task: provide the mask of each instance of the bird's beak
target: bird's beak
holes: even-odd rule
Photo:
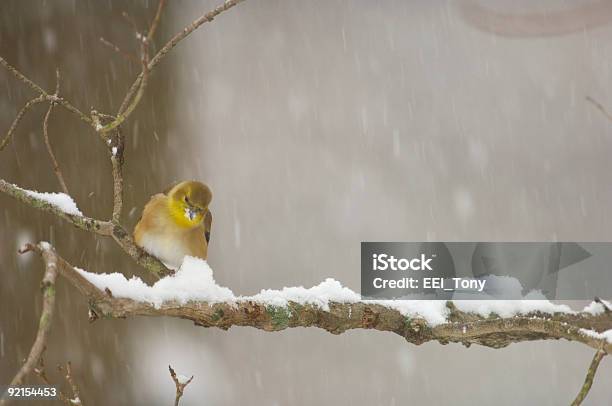
[[[193,221],[197,214],[197,211],[194,209],[190,207],[185,209],[185,214],[188,219],[189,217],[189,220]]]

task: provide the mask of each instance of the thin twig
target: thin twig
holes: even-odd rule
[[[125,20],[132,28],[134,32],[138,33],[140,32],[137,25],[132,17],[125,11],[123,11],[122,14],[122,16]]]
[[[72,370],[71,363],[72,362],[68,361],[65,366],[65,378],[71,388],[73,394],[69,402],[73,405],[78,405],[82,406],[83,405],[81,400],[79,391],[78,387],[75,382],[72,375]],[[63,373],[64,371],[61,365],[58,365],[58,370]]]
[[[23,108],[19,111],[7,133],[5,137],[0,144],[0,151],[2,151],[6,146],[11,139],[19,123],[27,111],[37,104],[45,101],[45,97],[41,95],[29,101],[25,104]]]
[[[4,58],[0,57],[0,64],[2,65],[18,79],[23,82],[46,100],[56,102],[79,117],[83,121],[91,125],[93,120],[83,113],[66,100],[64,98],[58,97],[51,95],[39,86],[25,76],[19,71],[14,67],[7,62]]]
[[[42,382],[44,384],[48,386],[52,386],[52,384],[48,378],[46,374],[44,358],[42,354],[39,360],[38,365],[33,371],[39,378]],[[57,394],[60,400],[66,405],[71,406],[72,404],[68,396],[62,391],[58,389]]]
[[[43,257],[45,264],[45,270],[43,278],[41,282],[41,289],[43,297],[43,302],[41,315],[37,334],[26,361],[11,381],[9,385],[21,385],[24,381],[25,377],[32,372],[39,360],[45,348],[55,312],[55,282],[58,274],[57,257],[54,250],[47,243],[40,243],[37,247],[29,244],[19,252],[24,253],[33,250],[39,252]],[[0,405],[5,405],[7,400],[0,400]]]
[[[612,114],[606,110],[604,106],[589,96],[588,97],[587,95],[586,100],[595,106],[608,120],[612,121]]]
[[[157,10],[153,20],[151,24],[146,38],[148,43],[151,43],[160,21],[162,12],[165,6],[166,2],[166,0],[159,0]]]
[[[599,349],[595,354],[587,372],[584,383],[579,392],[577,396],[571,405],[573,406],[577,406],[581,405],[583,401],[588,394],[591,388],[595,374],[601,361],[606,354],[606,353],[603,349]]]
[[[149,69],[149,44],[146,39],[146,37],[142,37],[141,42],[141,52],[142,72],[141,70],[142,79],[136,93],[131,101],[122,113],[117,115],[114,121],[104,126],[101,130],[102,134],[119,127],[131,114],[138,105],[139,104],[148,83]]]
[[[116,45],[114,44],[102,37],[100,37],[100,42],[111,49],[112,50],[120,55],[124,58],[129,61],[136,62],[138,62],[138,59],[133,55],[122,50]]]
[[[196,30],[204,23],[212,21],[221,13],[235,6],[245,0],[228,0],[213,10],[201,16],[172,37],[157,53],[150,61],[148,66],[149,73],[166,55],[172,49],[181,41]],[[140,84],[144,77],[144,72],[141,72],[135,80],[128,91],[118,111],[117,120],[123,122],[127,117],[123,118],[128,107],[134,95],[140,87]]]
[[[47,150],[52,162],[54,171],[63,192],[69,195],[69,193],[64,177],[62,173],[55,155],[52,149],[48,134],[48,122],[55,103],[51,102],[48,109],[43,121],[43,135],[45,143]],[[60,79],[59,70],[56,70],[56,89],[55,96],[58,96],[59,94]]]
[[[173,368],[170,365],[168,366],[170,374],[175,384],[176,390],[175,401],[174,405],[177,406],[179,405],[180,398],[181,398],[184,392],[185,387],[191,383],[195,376],[191,376],[187,381],[181,382],[181,381],[177,376]]]

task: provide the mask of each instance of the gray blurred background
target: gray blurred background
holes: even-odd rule
[[[264,288],[317,284],[327,276],[359,290],[359,241],[425,240],[468,241],[610,241],[612,123],[584,99],[590,95],[612,110],[612,9],[602,1],[495,1],[480,3],[431,1],[330,1],[248,0],[186,39],[156,70],[142,104],[123,129],[127,137],[125,223],[132,228],[149,196],[181,178],[207,181],[215,194],[212,206],[214,218],[209,260],[218,282],[240,294],[253,294]],[[501,350],[432,343],[416,347],[391,334],[360,330],[334,336],[317,329],[297,329],[271,334],[245,327],[226,331],[199,328],[186,321],[167,319],[101,320],[89,325],[85,300],[60,280],[57,316],[46,355],[52,380],[63,382],[51,366],[71,359],[86,405],[168,405],[175,395],[167,364],[195,378],[183,397],[182,405],[310,405],[315,404],[370,405],[430,404],[435,405],[567,405],[578,392],[593,352],[585,346],[563,342],[520,343]],[[97,41],[102,36],[130,52],[138,47],[131,27],[120,17],[125,9],[141,28],[154,16],[155,1],[1,0],[0,5],[0,54],[45,88],[53,89],[55,66],[63,72],[62,94],[83,110],[115,111],[140,66],[117,55]],[[71,263],[95,272],[133,272],[136,266],[111,242],[90,235],[0,195],[0,382],[8,382],[30,349],[40,310],[41,262],[33,256],[18,257],[15,250],[26,241],[50,240]],[[110,168],[105,149],[91,131],[61,108],[54,109],[49,134],[70,189],[84,214],[108,218],[112,206]],[[25,117],[11,145],[0,154],[0,177],[25,187],[45,191],[59,191],[42,139],[42,118],[46,107],[39,106]],[[169,2],[158,36],[157,45],[217,3],[210,1]],[[34,96],[24,85],[0,69],[0,130],[3,135],[22,104]],[[612,363],[603,361],[585,405],[612,405]]]

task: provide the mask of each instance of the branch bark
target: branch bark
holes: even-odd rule
[[[226,0],[224,3],[213,10],[201,16],[172,37],[157,53],[148,64],[148,72],[151,72],[155,67],[166,55],[170,51],[181,41],[192,33],[204,23],[211,22],[220,14],[226,11],[245,0]],[[134,95],[138,90],[144,77],[144,71],[142,71],[133,83],[127,93],[117,113],[117,121],[121,120],[127,110]],[[108,129],[120,124],[121,122],[107,126]]]
[[[573,406],[577,406],[581,405],[591,388],[593,381],[595,375],[598,367],[601,361],[606,354],[605,350],[598,350],[595,354],[586,375],[585,381],[581,389],[576,398],[571,405]]]
[[[49,139],[48,132],[48,122],[52,111],[54,106],[55,106],[55,102],[50,102],[49,107],[43,121],[43,136],[45,144],[53,165],[54,173],[55,173],[59,183],[62,190],[65,194],[69,194],[69,192],[64,178],[54,153]],[[55,97],[59,97],[60,78],[59,70],[56,70],[56,87],[54,95]]]
[[[45,270],[43,278],[41,282],[41,288],[43,299],[42,311],[39,321],[38,331],[36,337],[26,361],[11,381],[10,386],[23,384],[25,377],[31,373],[39,361],[45,348],[55,312],[55,284],[58,273],[57,259],[57,255],[51,246],[45,243],[40,243],[38,246],[28,245],[21,252],[26,252],[32,250],[38,252],[43,258],[45,265]],[[0,405],[6,405],[8,400],[4,399],[0,399]]]
[[[171,377],[175,384],[176,389],[175,400],[174,406],[179,406],[180,398],[183,396],[184,390],[192,381],[194,377],[193,376],[185,381],[183,381],[178,377],[173,368],[170,365],[168,366]]]
[[[35,105],[45,101],[45,99],[42,95],[27,102],[24,106],[18,113],[10,127],[6,135],[0,144],[0,152],[7,146],[13,135],[18,125],[25,114],[29,110]]]
[[[445,323],[432,326],[422,317],[406,317],[396,310],[379,303],[364,301],[353,303],[330,302],[327,310],[315,305],[290,302],[285,306],[273,306],[266,303],[247,299],[217,303],[191,301],[183,304],[176,301],[167,301],[156,307],[149,303],[114,296],[108,288],[103,291],[92,283],[69,263],[59,256],[48,243],[40,243],[29,248],[40,254],[49,268],[49,264],[87,299],[89,307],[89,318],[92,322],[100,318],[124,318],[136,316],[158,316],[175,317],[190,320],[201,327],[216,327],[226,330],[233,326],[248,326],[271,332],[297,327],[317,327],[337,335],[352,329],[372,329],[391,332],[403,337],[407,342],[418,345],[431,341],[437,341],[442,344],[460,343],[468,347],[473,344],[496,348],[501,348],[513,343],[538,340],[562,339],[579,342],[597,350],[582,388],[573,404],[580,404],[590,389],[598,366],[604,355],[612,351],[612,343],[602,336],[584,333],[584,329],[599,333],[612,329],[612,311],[603,311],[597,314],[587,313],[558,313],[550,314],[536,311],[505,318],[493,314],[487,317],[459,310],[452,301],[446,302],[448,316]],[[176,402],[181,398],[178,384]],[[40,353],[36,352],[35,360],[40,359]]]
[[[553,339],[564,339],[581,343],[598,350],[612,352],[612,342],[582,333],[581,328],[601,332],[612,329],[612,312],[606,312],[596,315],[588,313],[554,313],[531,312],[507,318],[491,315],[487,317],[458,310],[452,301],[446,303],[449,313],[447,322],[431,326],[423,317],[408,318],[396,310],[381,304],[364,301],[353,303],[330,302],[328,310],[314,305],[307,305],[291,302],[287,306],[279,307],[252,300],[238,300],[234,302],[211,303],[194,301],[184,304],[174,301],[168,301],[157,307],[149,303],[113,296],[111,292],[100,290],[60,256],[57,261],[59,271],[88,301],[92,319],[105,318],[123,318],[137,316],[166,316],[186,319],[201,327],[216,327],[226,330],[233,326],[248,326],[267,331],[280,331],[288,328],[303,327],[317,327],[337,335],[352,329],[371,329],[395,333],[411,343],[419,345],[431,341],[437,341],[443,344],[460,343],[466,346],[477,344],[493,348],[501,348],[516,342]]]
[[[36,209],[50,213],[69,222],[76,227],[92,233],[104,236],[112,237],[123,250],[134,259],[136,263],[148,270],[154,277],[160,278],[174,273],[155,257],[149,254],[137,245],[129,234],[120,224],[67,213],[63,211],[58,207],[44,200],[29,195],[26,190],[20,188],[10,183],[0,179],[0,191]]]
[[[76,115],[83,121],[90,125],[92,124],[92,120],[69,102],[63,98],[52,95],[47,92],[42,88],[24,75],[18,70],[7,62],[4,58],[0,57],[0,65],[2,65],[19,80],[23,82],[34,91],[40,95],[38,96],[46,101],[57,103]]]

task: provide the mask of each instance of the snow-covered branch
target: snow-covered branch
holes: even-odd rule
[[[331,278],[312,288],[292,287],[279,290],[264,290],[254,296],[236,296],[229,288],[218,286],[214,281],[212,271],[206,262],[195,258],[187,257],[175,275],[161,279],[152,286],[148,286],[138,278],[127,279],[121,274],[95,274],[76,268],[58,256],[57,262],[61,274],[89,301],[91,321],[101,318],[123,318],[135,316],[167,316],[187,319],[202,327],[216,327],[226,330],[233,326],[248,326],[267,331],[277,331],[297,327],[317,327],[337,335],[352,329],[370,329],[393,332],[414,345],[436,340],[443,344],[454,342],[466,345],[477,344],[498,349],[517,342],[552,339],[563,339],[579,342],[598,350],[610,352],[612,348],[612,314],[606,301],[593,302],[581,312],[543,300],[509,301],[425,301],[361,300],[360,296]]]
[[[133,258],[136,262],[158,278],[168,275],[172,273],[164,264],[155,257],[147,253],[135,244],[129,233],[119,224],[115,222],[95,219],[83,215],[71,197],[63,193],[42,193],[22,188],[0,179],[0,191],[32,207],[52,214],[67,221],[78,228],[103,236],[112,237],[123,250]]]

